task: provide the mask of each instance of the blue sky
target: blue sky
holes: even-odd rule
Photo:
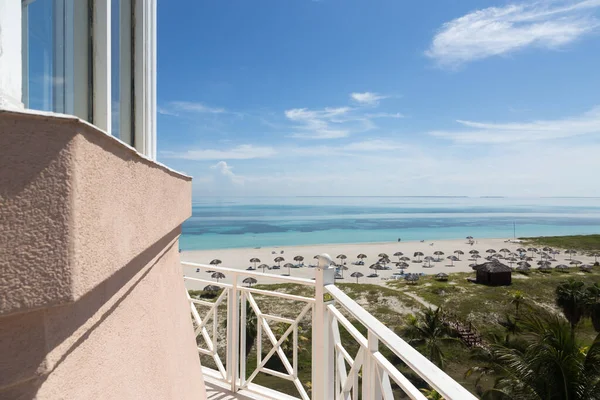
[[[310,0],[164,1],[159,1],[158,104],[159,161],[193,176],[195,196],[294,195],[426,195],[599,196],[600,144],[600,0],[515,2],[485,1]]]

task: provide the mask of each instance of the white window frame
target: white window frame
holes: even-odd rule
[[[54,46],[66,44],[64,54],[57,53],[54,63],[63,76],[72,76],[61,93],[53,93],[55,103],[60,111],[67,111],[91,122],[99,128],[110,134],[111,127],[111,0],[94,0],[90,2],[81,0],[53,0],[64,21],[66,15],[73,15],[73,24],[55,23],[56,37],[63,42]],[[157,0],[121,0],[119,6],[120,57],[119,64],[120,138],[151,159],[156,159],[156,110],[157,4]],[[22,76],[23,67],[28,67],[27,48],[27,27],[18,24],[16,28],[11,26],[15,33],[7,43],[1,42],[3,46],[22,51],[18,61],[11,60],[9,64],[0,59],[1,73],[19,71],[9,76],[18,80],[18,85],[5,85],[0,79],[0,108],[8,108],[11,92],[17,93],[17,101],[10,101],[12,107],[22,108],[23,89],[28,90],[27,75]],[[10,2],[12,19],[17,17],[20,9],[23,21],[27,22],[27,7],[13,7],[20,0],[0,0],[0,11]],[[88,6],[92,3],[92,19],[90,23]],[[36,0],[25,0],[22,5]],[[6,18],[0,18],[3,25]]]

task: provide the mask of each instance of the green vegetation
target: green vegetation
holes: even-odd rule
[[[387,281],[386,286],[348,283],[336,283],[345,293],[438,365],[448,374],[472,392],[487,399],[596,399],[600,391],[600,278],[600,267],[596,266],[588,274],[572,268],[565,272],[555,270],[545,273],[534,269],[526,275],[513,273],[512,286],[492,287],[470,283],[465,279],[473,273],[453,273],[447,282],[439,282],[431,276],[422,277],[415,285],[401,281]],[[308,392],[311,385],[311,323],[310,314],[300,322],[298,350],[299,378]],[[302,303],[258,295],[253,296],[260,309],[274,315],[295,319],[303,307]],[[579,251],[599,249],[600,235],[591,235],[572,240],[578,237],[540,238],[534,245],[572,248]],[[398,357],[382,345],[381,353],[431,399],[440,399],[439,395],[409,369]],[[293,395],[298,395],[293,383],[260,372],[253,382]],[[308,297],[314,297],[314,288],[292,284],[256,285],[260,289],[273,290]],[[457,326],[472,328],[483,346],[469,347],[461,341]],[[224,361],[226,307],[224,301],[219,310],[219,353]],[[358,345],[346,330],[340,325],[340,337],[346,349],[352,357],[358,350]],[[247,307],[248,321],[245,335],[254,342],[257,334],[256,316]],[[247,375],[255,369],[257,361],[256,345],[248,342],[246,350],[248,355]],[[278,371],[286,372],[276,353],[265,366]],[[278,339],[287,328],[287,324],[268,322]],[[367,329],[348,315],[344,314],[359,332],[366,336]],[[290,359],[293,349],[291,336],[281,346]],[[190,292],[192,296],[212,300],[218,293]],[[272,347],[263,332],[262,352],[263,358]],[[211,357],[202,356],[203,365],[214,367]],[[397,398],[403,398],[398,388]]]
[[[546,246],[564,249],[573,249],[583,251],[600,251],[600,234],[595,234],[591,235],[583,235],[561,236],[535,237],[532,238],[526,237],[519,239],[523,240],[525,245],[540,246]]]

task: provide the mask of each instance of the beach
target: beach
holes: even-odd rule
[[[475,262],[468,253],[472,250],[477,250],[481,256],[476,262],[480,263],[485,262],[485,257],[491,254],[485,252],[491,248],[497,252],[505,248],[514,253],[520,247],[528,247],[521,243],[509,241],[505,239],[475,239],[472,245],[465,239],[427,241],[423,242],[419,241],[343,244],[332,244],[268,247],[181,251],[181,261],[203,264],[208,264],[215,259],[222,260],[220,266],[244,271],[255,264],[248,261],[252,258],[259,258],[257,265],[266,264],[271,267],[278,264],[274,259],[279,256],[285,259],[279,263],[282,269],[265,270],[266,274],[287,276],[289,268],[283,268],[286,263],[298,264],[293,257],[300,256],[304,257],[304,267],[289,269],[291,277],[314,278],[315,272],[309,265],[316,265],[315,255],[327,253],[339,264],[341,259],[335,259],[340,253],[347,256],[343,278],[335,281],[347,283],[356,283],[356,279],[349,276],[354,272],[361,272],[364,276],[359,279],[359,283],[384,284],[400,271],[394,263],[399,261],[399,256],[392,256],[399,251],[411,259],[405,262],[409,265],[403,272],[433,275],[443,272],[447,274],[473,271],[469,265]],[[377,271],[378,277],[369,278],[367,276],[376,272],[368,267],[377,262],[381,253],[389,255],[391,269]],[[199,278],[214,281],[205,270],[196,271],[196,267],[183,266],[183,273],[188,277]],[[551,265],[565,264],[574,270],[579,268],[570,264],[571,256],[561,251]],[[572,256],[572,259],[580,261],[584,264],[593,264],[595,258],[579,253]],[[207,283],[187,281],[188,289],[202,289]],[[260,278],[257,283],[262,284],[279,283],[278,279]],[[362,266],[353,264],[361,253],[367,256]],[[540,259],[539,254],[533,253],[534,260],[529,262],[533,269],[537,269],[537,263]],[[447,257],[451,255],[457,255],[461,260],[452,262]],[[432,262],[422,261],[428,256],[435,258]],[[230,277],[226,276],[221,282],[231,283]],[[415,257],[414,252],[422,252],[423,256]],[[463,251],[463,255],[454,254],[458,250]],[[502,263],[509,265],[508,261],[500,259]],[[439,257],[433,252],[443,252]],[[413,262],[419,258],[422,262]],[[527,251],[528,257],[532,253]],[[261,268],[256,272],[262,272]]]

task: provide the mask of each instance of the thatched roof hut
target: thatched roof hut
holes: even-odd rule
[[[494,258],[492,261],[477,265],[473,268],[476,272],[476,282],[478,283],[495,286],[504,285],[511,285],[511,279],[512,269]]]

